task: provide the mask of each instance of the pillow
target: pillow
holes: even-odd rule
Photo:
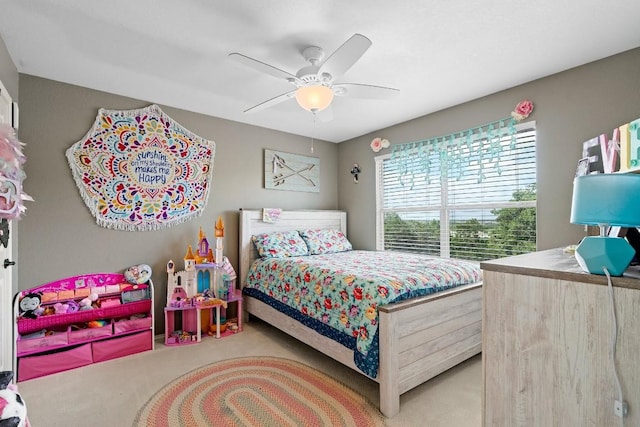
[[[296,256],[303,256],[308,255],[308,251],[307,246],[297,231],[287,231],[283,232],[278,232],[266,233],[252,236],[252,240],[261,258],[280,258]]]
[[[316,230],[311,229],[299,231],[302,238],[305,242],[311,255],[349,251],[353,249],[351,244],[342,231],[333,229],[318,229]]]

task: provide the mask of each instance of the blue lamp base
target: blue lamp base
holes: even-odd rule
[[[583,239],[576,249],[575,257],[582,269],[586,272],[593,274],[605,275],[603,267],[606,267],[611,276],[622,276],[629,265],[635,254],[635,250],[631,246],[624,238],[601,236],[588,236]]]

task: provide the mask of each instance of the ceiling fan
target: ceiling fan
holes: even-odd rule
[[[319,117],[323,121],[331,120],[332,116],[330,105],[334,96],[344,96],[373,99],[388,99],[399,93],[398,89],[387,87],[353,83],[341,83],[337,80],[357,62],[372,44],[371,40],[360,34],[355,34],[324,60],[325,53],[322,48],[315,46],[309,46],[302,50],[302,57],[311,64],[302,68],[293,74],[258,60],[239,53],[230,53],[229,57],[233,60],[256,70],[286,81],[297,88],[262,102],[244,111],[246,113],[257,112],[281,103],[295,97],[301,107],[315,114],[323,112]]]

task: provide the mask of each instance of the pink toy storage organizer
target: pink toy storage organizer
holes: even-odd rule
[[[14,303],[16,341],[14,349],[14,367],[17,380],[22,381],[115,358],[154,349],[153,300],[153,285],[151,281],[138,287],[147,291],[143,293],[145,299],[126,303],[121,296],[123,291],[131,289],[132,285],[128,283],[122,274],[100,273],[70,277],[17,293]],[[42,292],[43,300],[42,306],[52,305],[58,302],[78,301],[93,292],[98,294],[100,301],[108,301],[110,306],[69,313],[41,316],[35,319],[19,317],[19,301],[24,294]],[[89,328],[75,329],[71,326],[81,324],[96,320],[107,321],[104,326]],[[43,331],[41,335],[30,337],[26,336]]]

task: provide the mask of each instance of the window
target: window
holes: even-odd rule
[[[525,123],[518,126],[514,145],[508,136],[494,139],[493,144],[499,144],[500,157],[477,154],[480,148],[490,143],[485,139],[471,142],[467,149],[458,150],[462,156],[447,158],[435,150],[404,157],[401,162],[389,155],[376,157],[377,225],[377,249],[421,253],[438,256],[474,260],[484,260],[536,251],[536,162],[535,149],[536,135],[533,123]],[[459,141],[452,141],[459,147],[465,143]],[[425,155],[430,160],[424,163]]]

